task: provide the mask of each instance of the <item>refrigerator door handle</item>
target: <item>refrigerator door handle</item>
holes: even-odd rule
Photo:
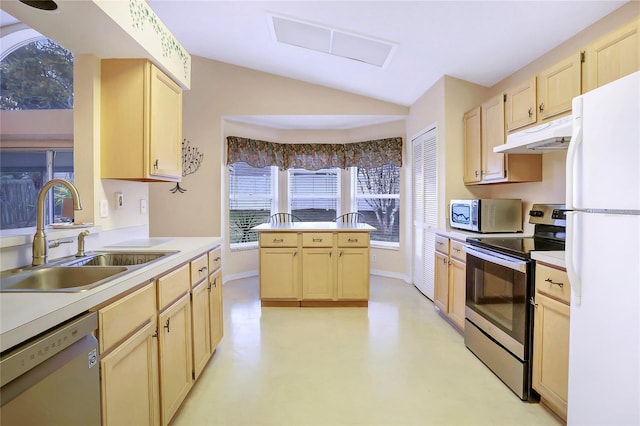
[[[583,140],[582,135],[583,131],[582,118],[582,97],[575,97],[572,102],[573,126],[571,140],[568,149],[566,160],[566,197],[565,208],[568,210],[574,210],[574,178],[575,158],[577,153],[578,147],[582,144]]]
[[[582,284],[580,276],[578,275],[576,266],[574,260],[574,255],[576,247],[581,247],[580,242],[576,240],[579,234],[575,229],[577,212],[566,212],[566,219],[567,233],[565,257],[565,264],[571,287],[572,296],[571,301],[572,306],[580,306],[581,302]]]

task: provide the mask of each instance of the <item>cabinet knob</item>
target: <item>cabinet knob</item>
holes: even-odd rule
[[[165,325],[163,326],[167,331],[168,334],[170,331],[170,318],[167,318]]]
[[[542,112],[543,112],[544,108],[544,103],[541,103],[539,106],[539,111]]]
[[[208,266],[205,266],[201,267],[199,270],[198,269],[199,273],[205,272],[203,271],[207,271],[208,268],[206,267]]]
[[[531,118],[533,115],[533,109],[531,108],[529,108],[528,113],[529,118]]]
[[[539,304],[535,303],[534,297],[530,297],[530,301],[529,301],[532,306],[537,309],[538,305]]]
[[[475,177],[477,178],[479,176],[479,172],[477,169],[475,172]]]
[[[153,165],[155,171],[156,170],[158,169],[158,159],[156,159]]]

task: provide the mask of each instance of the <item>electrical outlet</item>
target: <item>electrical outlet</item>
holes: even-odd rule
[[[375,263],[377,259],[377,258],[376,254],[372,254],[372,263]]]
[[[115,201],[116,209],[120,209],[124,207],[124,196],[122,192],[116,192],[115,195]]]
[[[106,200],[100,200],[100,217],[103,218],[107,218],[108,216],[108,201]]]
[[[140,199],[140,214],[146,214],[147,212],[147,200],[145,199]]]

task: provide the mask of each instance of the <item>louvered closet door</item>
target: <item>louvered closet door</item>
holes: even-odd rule
[[[434,294],[434,270],[435,232],[437,221],[437,130],[434,126],[412,140],[413,188],[413,234],[414,238],[413,253],[414,262],[413,279],[414,285],[426,296],[433,300]]]

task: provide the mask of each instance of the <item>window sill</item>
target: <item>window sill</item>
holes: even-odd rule
[[[5,248],[32,244],[36,228],[34,227],[26,228],[10,229],[0,231],[0,248]],[[75,237],[84,230],[88,230],[92,234],[99,234],[101,230],[101,226],[90,226],[86,227],[72,227],[68,229],[55,229],[47,227],[45,228],[45,232],[49,241],[65,238]]]
[[[400,249],[400,244],[398,243],[385,242],[377,241],[370,241],[370,248],[381,249],[399,251]]]
[[[258,249],[258,243],[256,242],[251,242],[247,243],[237,243],[232,246],[230,246],[230,251],[233,252],[252,250]]]

